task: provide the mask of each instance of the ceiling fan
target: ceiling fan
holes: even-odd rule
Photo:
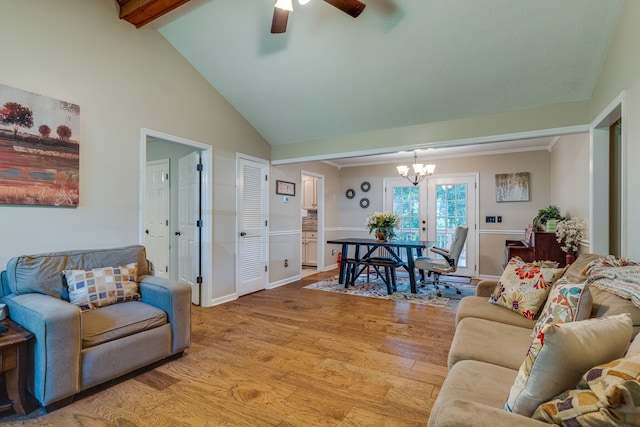
[[[272,22],[271,33],[284,33],[286,30],[289,12],[293,10],[291,0],[277,0],[274,9],[274,13]],[[326,2],[354,18],[358,17],[364,9],[366,5],[358,0],[323,0]],[[300,4],[305,4],[310,0],[299,0]]]

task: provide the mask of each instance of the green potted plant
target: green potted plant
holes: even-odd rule
[[[537,215],[533,220],[533,224],[538,231],[546,231],[546,224],[549,220],[553,220],[562,221],[564,218],[560,213],[559,209],[555,206],[551,205],[546,208],[540,209]]]

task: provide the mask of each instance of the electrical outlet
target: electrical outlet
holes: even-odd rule
[[[485,221],[487,223],[495,223],[496,221],[496,216],[486,216]]]
[[[334,256],[335,256],[336,250],[334,249],[331,250],[331,255]]]
[[[289,265],[288,261],[286,258],[284,261],[284,266],[286,269]]]

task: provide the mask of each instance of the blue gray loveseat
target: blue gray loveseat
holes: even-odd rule
[[[189,284],[151,276],[143,245],[109,249],[68,251],[16,257],[10,260],[1,275],[0,301],[7,304],[10,318],[36,335],[30,343],[28,389],[43,406],[70,402],[75,394],[165,358],[180,354],[191,345],[191,288]],[[140,286],[135,299],[85,310],[69,301],[68,285],[62,272],[66,270],[86,270],[123,266],[137,263],[137,277],[130,276]]]

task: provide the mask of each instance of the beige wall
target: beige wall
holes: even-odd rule
[[[626,0],[600,76],[591,101],[590,112],[590,117],[593,121],[621,92],[625,90],[626,111],[623,112],[623,138],[626,145],[625,167],[626,194],[622,196],[626,203],[626,209],[624,213],[627,219],[627,231],[626,236],[627,248],[622,251],[629,257],[636,259],[640,258],[640,222],[634,220],[640,216],[640,199],[636,189],[640,183],[640,168],[635,166],[636,159],[640,159],[640,46],[637,42],[640,38],[640,27],[637,23],[640,19],[640,2],[633,0]]]
[[[211,296],[223,296],[235,292],[233,265],[235,261],[235,151],[270,159],[270,147],[257,133],[152,26],[138,29],[118,18],[117,3],[112,0],[29,0],[5,0],[0,3],[0,36],[6,47],[0,67],[0,83],[77,104],[81,107],[80,156],[80,205],[75,209],[0,206],[2,221],[0,228],[0,265],[5,265],[9,258],[20,254],[71,249],[106,247],[138,243],[140,236],[141,127],[197,141],[214,147],[214,211],[213,242],[215,284]]]
[[[576,134],[560,137],[552,148],[550,173],[551,181],[551,204],[558,206],[563,216],[571,218],[583,218],[588,224],[589,213],[589,134]]]
[[[551,202],[551,153],[544,150],[528,152],[485,155],[448,159],[428,159],[437,164],[436,174],[441,175],[479,172],[479,205],[480,221],[478,225],[479,251],[479,276],[489,276],[500,275],[504,261],[504,245],[506,239],[523,239],[524,230],[536,215],[538,209],[548,206]],[[344,236],[353,235],[367,236],[368,231],[364,225],[368,214],[375,211],[382,211],[384,194],[383,181],[385,177],[397,177],[396,164],[386,164],[341,168],[341,177],[340,206],[341,216],[340,227]],[[497,203],[495,196],[495,174],[512,172],[530,172],[530,200],[526,202]],[[504,218],[502,224],[484,223],[485,217],[489,215],[500,215]],[[367,209],[360,208],[359,200],[363,197],[368,197],[372,205]],[[360,184],[364,181],[370,182],[372,188],[367,194],[360,191]],[[345,193],[348,188],[356,189],[356,197],[347,200]]]
[[[324,238],[319,240],[325,241],[329,239],[338,237],[340,212],[339,202],[340,176],[338,168],[321,162],[305,162],[271,167],[270,212],[270,279],[271,286],[287,283],[299,277],[301,273],[301,179],[303,171],[322,176],[324,184],[324,198],[320,202],[324,207]],[[282,180],[296,183],[296,196],[288,198],[288,202],[284,202],[283,196],[275,194],[275,180]],[[332,253],[333,246],[322,244],[324,248],[324,265],[318,265],[319,270],[332,269],[336,264],[337,253]],[[284,260],[288,260],[288,267],[284,267]]]

